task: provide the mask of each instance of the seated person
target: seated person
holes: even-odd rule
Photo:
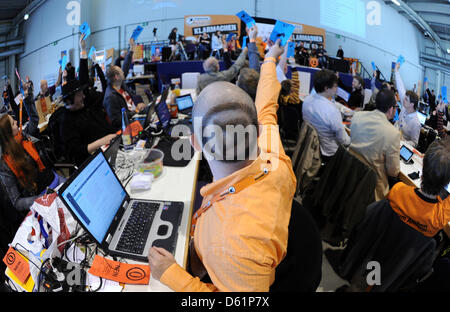
[[[119,57],[116,60],[114,64],[115,66],[120,67],[122,66],[122,61],[124,61],[127,55],[128,51],[126,50],[122,50]]]
[[[233,65],[229,69],[222,71],[220,71],[219,61],[214,57],[210,57],[203,62],[203,68],[205,73],[200,75],[198,79],[197,94],[198,94],[208,85],[213,82],[218,81],[230,81],[237,78],[238,74],[241,69],[245,64],[248,49],[246,47],[241,53],[239,57]]]
[[[210,47],[211,43],[211,41],[209,36],[206,32],[202,32],[204,33],[199,37],[199,47],[198,45],[199,53],[199,58],[200,60],[204,60],[205,59],[205,55],[209,53],[211,49]]]
[[[288,80],[290,79],[285,80],[281,83],[282,87],[282,91],[280,93],[279,104],[284,105],[296,105],[300,104],[299,93],[300,83],[299,78],[299,74],[297,70],[293,70],[292,73],[292,79]]]
[[[0,180],[12,205],[25,216],[27,214],[35,199],[44,194],[49,186],[52,190],[64,181],[50,168],[50,164],[46,163],[46,159],[41,159],[39,152],[35,145],[38,140],[30,135],[37,129],[39,118],[37,114],[32,114],[29,122],[21,133],[16,121],[9,114],[5,114],[0,117],[0,141],[2,157],[0,161]],[[25,94],[26,98],[24,103],[30,111],[34,103],[32,93],[25,89]]]
[[[126,56],[122,69],[117,66],[112,66],[108,69],[107,74],[108,85],[106,89],[103,104],[115,132],[122,129],[122,108],[125,108],[130,119],[136,114],[144,111],[146,107],[141,97],[135,94],[136,93],[127,87],[124,82],[125,78],[128,74],[135,48],[135,42],[131,37],[130,42],[130,49]]]
[[[351,148],[365,159],[373,168],[376,171],[378,179],[375,194],[375,201],[383,199],[387,194],[389,190],[388,176],[396,178],[399,174],[400,168],[400,132],[394,127],[390,121],[394,118],[397,107],[395,96],[393,92],[386,89],[378,92],[376,99],[376,109],[373,111],[356,112],[352,119],[351,128]]]
[[[401,182],[396,184],[389,193],[387,197],[393,210],[400,216],[401,220],[427,237],[432,237],[445,228],[450,222],[450,197],[446,194],[446,198],[441,195],[443,192],[447,193],[444,189],[450,182],[450,137],[443,140],[436,141],[428,148],[423,160],[423,168],[420,188],[409,186]]]
[[[62,118],[61,132],[66,158],[73,162],[79,166],[93,153],[102,146],[107,144],[116,137],[115,132],[111,126],[104,117],[102,107],[96,107],[88,101],[85,102],[85,96],[83,92],[83,87],[78,80],[72,80],[62,87],[62,92],[63,100],[65,104],[64,115]]]
[[[440,138],[444,138],[447,136],[447,132],[444,128],[444,125],[447,124],[447,120],[445,117],[446,105],[444,101],[441,101],[437,107],[435,113],[437,117],[437,126],[438,134]]]
[[[352,109],[363,108],[364,102],[364,80],[359,76],[354,73],[353,74],[352,86],[350,87],[346,86],[339,78],[338,86],[350,94],[349,101],[348,99],[347,105]],[[339,73],[337,73],[338,78],[339,77]]]
[[[149,264],[154,278],[176,291],[240,291],[267,292],[275,279],[275,270],[286,254],[289,221],[296,181],[291,162],[284,152],[276,126],[277,99],[280,87],[276,77],[276,60],[283,51],[278,42],[269,51],[262,67],[256,105],[244,91],[229,82],[215,82],[206,87],[199,96],[193,111],[195,134],[191,137],[196,150],[202,149],[206,154],[215,181],[201,190],[204,205],[193,220],[194,228],[191,248],[191,259],[197,259],[198,262],[191,261],[191,268],[196,274],[189,273],[176,263],[172,254],[160,248],[152,248],[149,253]],[[250,127],[259,133],[259,137],[249,135],[247,144],[244,139],[230,146],[215,139],[227,126]],[[227,195],[229,199],[218,201],[212,198],[223,193],[224,189],[238,192]],[[201,134],[210,127],[216,129],[212,137],[206,138]],[[229,143],[236,133],[232,131],[225,139]],[[211,282],[207,283],[200,280],[206,273]],[[219,147],[212,152],[210,144]],[[238,152],[241,148],[245,155]]]
[[[376,105],[375,103],[376,97],[379,91],[384,89],[391,90],[393,89],[391,84],[387,81],[380,81],[381,85],[381,89],[377,89],[376,85],[377,79],[379,82],[380,71],[376,70],[378,71],[374,71],[372,80],[371,81],[371,87],[372,95],[368,103],[364,106],[364,110],[367,111],[372,111],[376,109]],[[395,84],[395,75],[393,75],[393,80]]]
[[[61,127],[61,134],[66,158],[73,162],[79,166],[93,153],[102,146],[108,144],[112,139],[116,137],[115,131],[105,118],[102,103],[90,96],[90,92],[86,92],[88,97],[85,96],[84,91],[89,80],[87,55],[83,38],[80,41],[81,52],[80,53],[80,80],[72,80],[62,86],[62,95],[65,106],[62,119]]]
[[[53,96],[56,92],[56,88],[61,85],[62,77],[62,70],[60,66],[58,77],[58,80],[55,85],[54,85],[50,87],[49,88],[47,80],[41,80],[40,85],[40,91],[36,98],[35,97],[35,101],[40,99],[43,98],[49,97],[51,102],[53,102]]]
[[[327,67],[328,60],[327,59],[327,52],[324,48],[323,45],[320,44],[317,52],[319,61],[319,67],[322,68]]]
[[[303,120],[309,122],[316,130],[319,137],[321,154],[323,162],[328,162],[338,149],[339,145],[349,146],[351,142],[350,138],[345,130],[341,113],[330,100],[336,95],[338,82],[337,76],[332,72],[326,69],[323,69],[315,74],[314,79],[314,88],[316,93],[310,95],[304,100],[302,110]]]
[[[417,111],[418,104],[419,100],[417,94],[412,91],[406,91],[401,77],[399,71],[400,65],[401,64],[397,63],[395,69],[396,84],[401,103],[402,103],[402,109],[398,120],[395,125],[399,129],[402,134],[404,140],[409,141],[413,146],[417,146],[419,139],[420,133],[422,126],[418,118]]]

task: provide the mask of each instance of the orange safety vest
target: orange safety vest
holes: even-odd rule
[[[21,144],[24,149],[28,154],[37,164],[40,172],[42,172],[46,169],[35,147],[32,142],[28,140],[24,140],[22,134],[20,133],[15,137],[16,143]],[[10,155],[4,154],[3,157],[4,160],[8,166],[18,179],[23,179],[24,177],[22,172],[18,172],[16,168],[14,160]]]

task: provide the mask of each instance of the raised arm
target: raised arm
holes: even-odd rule
[[[130,48],[125,59],[123,63],[122,69],[124,74],[125,79],[126,78],[130,69],[134,52],[136,46],[133,38],[131,38],[129,42],[130,46]]]
[[[242,67],[244,66],[248,50],[246,47],[241,53],[239,57],[233,65],[227,70],[220,72],[224,77],[224,80],[229,81],[230,81],[236,77]]]
[[[403,101],[406,95],[406,90],[403,83],[402,79],[399,72],[400,65],[401,64],[397,63],[395,69],[395,74],[396,88],[397,88],[401,103],[403,103]]]
[[[281,89],[281,86],[277,79],[276,70],[276,61],[278,58],[284,51],[278,44],[274,44],[266,55],[263,65],[261,67],[261,73],[258,85],[257,94],[255,103],[258,116],[258,120],[261,125],[277,125],[278,96]]]
[[[79,46],[80,44],[80,63],[79,76],[79,80],[82,85],[85,85],[89,83],[89,75],[88,62],[88,58],[86,48],[86,43],[84,39],[85,34],[84,36],[83,34],[80,39]]]
[[[249,64],[249,68],[254,69],[258,72],[260,72],[261,65],[260,64],[260,58],[258,49],[256,45],[256,39],[258,32],[257,26],[256,25],[251,28],[246,30],[249,38],[248,50]]]

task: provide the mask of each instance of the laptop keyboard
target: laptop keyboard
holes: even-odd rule
[[[155,215],[160,205],[159,203],[143,202],[134,202],[132,206],[132,211],[118,244],[116,250],[136,254],[142,254],[144,250],[152,223]]]

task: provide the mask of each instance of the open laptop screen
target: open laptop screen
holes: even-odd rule
[[[421,124],[424,125],[425,125],[425,124],[427,117],[426,115],[420,112],[417,112],[418,118]]]
[[[161,126],[163,129],[167,129],[170,125],[171,119],[171,115],[166,103],[166,100],[168,96],[169,89],[165,88],[161,97],[160,101],[157,105],[155,109],[159,120],[160,120]]]
[[[87,165],[70,183],[63,191],[61,195],[69,207],[86,229],[98,242],[102,242],[113,220],[124,200],[126,196],[126,192],[120,182],[112,171],[102,152],[97,154]]]
[[[193,107],[193,102],[192,98],[190,94],[187,95],[178,97],[177,96],[176,100],[178,107],[179,111],[182,111]]]

